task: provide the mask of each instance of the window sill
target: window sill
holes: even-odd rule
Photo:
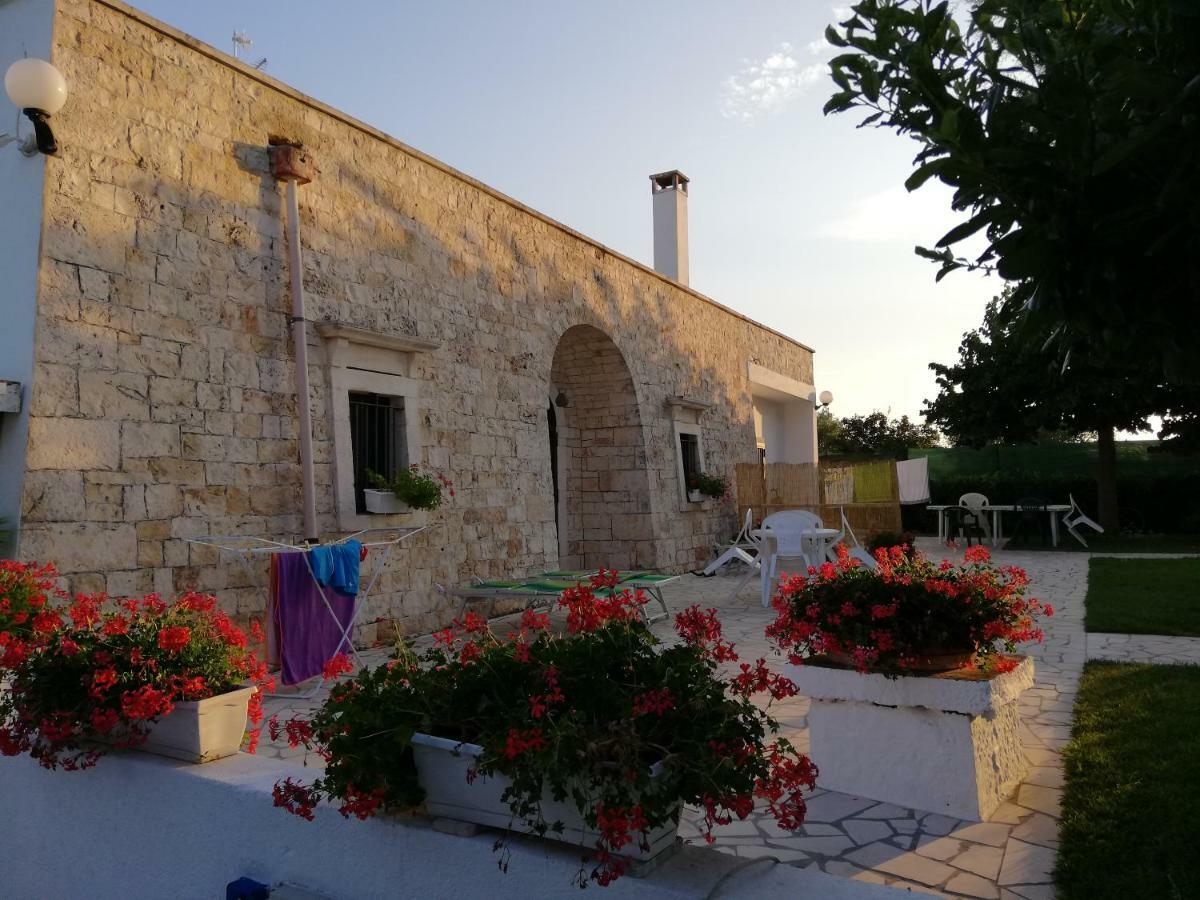
[[[413,510],[408,512],[391,514],[361,513],[339,516],[339,530],[351,532],[373,529],[420,527],[429,524],[430,512],[425,510]]]

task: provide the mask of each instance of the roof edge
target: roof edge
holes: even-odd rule
[[[596,248],[730,315],[778,337],[810,353],[815,353],[813,348],[792,337],[766,325],[658,272],[651,267],[631,258],[507,195],[376,128],[324,103],[190,35],[118,0],[89,0],[127,17],[243,75],[391,146],[519,211],[524,213],[572,237]]]

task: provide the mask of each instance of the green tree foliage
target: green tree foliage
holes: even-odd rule
[[[837,419],[824,409],[818,417],[818,449],[821,454],[832,455],[906,458],[909,449],[939,446],[940,438],[938,431],[930,425],[915,423],[906,416],[889,420],[885,413],[880,412]]]
[[[1044,334],[1033,331],[1012,306],[1010,290],[989,302],[981,328],[967,333],[960,344],[958,361],[950,365],[931,363],[940,393],[922,408],[927,421],[938,426],[956,446],[980,447],[993,443],[1032,443],[1051,435],[1097,435],[1099,461],[1097,471],[1101,519],[1106,528],[1117,527],[1115,431],[1145,431],[1151,414],[1168,414],[1172,408],[1195,408],[1197,390],[1166,381],[1136,359],[1108,361],[1077,351],[1066,368]]]
[[[925,403],[922,412],[926,420],[938,426],[955,446],[981,447],[993,443],[1033,443],[1050,434],[1077,435],[1111,428],[1138,432],[1149,427],[1148,416],[1164,409],[1167,388],[1151,379],[1137,377],[1136,367],[1122,368],[1091,362],[1085,354],[1079,354],[1065,370],[1044,338],[1027,331],[1004,294],[988,303],[981,327],[965,334],[960,344],[958,361],[949,365],[930,363],[940,393]]]
[[[830,62],[838,90],[826,105],[826,112],[866,111],[862,124],[893,129],[920,143],[909,191],[936,177],[954,190],[952,205],[963,220],[932,247],[916,251],[940,264],[939,278],[960,267],[992,269],[1014,286],[1006,299],[1007,313],[1028,317],[1067,361],[1084,346],[1087,358],[1130,359],[1171,378],[1200,381],[1200,355],[1193,352],[1200,333],[1200,4],[1194,0],[982,0],[954,5],[932,0],[858,0],[847,20],[827,30],[827,40],[846,51]],[[972,235],[986,240],[984,252],[965,258],[954,249]]]

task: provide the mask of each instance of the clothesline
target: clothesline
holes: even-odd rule
[[[189,543],[215,547],[216,549],[235,553],[264,553],[305,552],[324,546],[336,546],[369,534],[387,534],[396,536],[386,540],[361,541],[363,547],[371,549],[395,545],[432,526],[425,525],[420,527],[363,529],[334,540],[308,544],[294,544],[261,537],[244,535],[201,535],[183,539]],[[253,542],[255,546],[233,546],[231,542]]]
[[[251,535],[202,535],[185,539],[188,543],[216,548],[219,552],[232,552],[249,575],[248,559],[253,555],[267,554],[271,555],[271,582],[274,586],[276,556],[303,554],[304,565],[325,610],[335,623],[340,634],[334,656],[341,652],[344,646],[361,667],[363,661],[351,639],[351,633],[359,615],[388,562],[395,547],[403,541],[430,527],[426,525],[412,528],[383,528],[363,529],[335,540],[309,544],[294,544]],[[378,554],[372,555],[373,569],[364,589],[353,596],[348,616],[339,616],[324,586],[313,570],[311,551],[345,545],[352,541],[366,549],[382,549]],[[376,540],[358,541],[359,537],[377,534],[386,536]],[[308,696],[315,695],[322,685],[318,682]]]

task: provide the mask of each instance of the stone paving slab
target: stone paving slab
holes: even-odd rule
[[[1001,805],[985,823],[971,822],[820,789],[812,793],[806,827],[796,835],[781,831],[763,809],[757,810],[747,820],[714,830],[715,849],[750,860],[766,857],[871,884],[885,884],[935,896],[983,898],[990,900],[1045,900],[1054,896],[1051,876],[1057,844],[1062,775],[1060,751],[1069,738],[1070,713],[1084,661],[1092,648],[1082,626],[1088,556],[1076,553],[998,551],[997,562],[1022,566],[1030,573],[1033,595],[1053,604],[1056,615],[1045,624],[1046,642],[1021,649],[1036,660],[1035,685],[1022,697],[1022,747],[1030,765],[1029,774],[1008,802]],[[773,614],[761,606],[757,582],[752,581],[735,599],[729,596],[741,573],[709,578],[686,577],[666,586],[663,593],[673,613],[695,603],[718,609],[726,634],[745,660],[764,656],[771,668],[780,669],[783,663],[766,640],[763,631]],[[810,701],[801,697],[771,707],[786,736],[804,752],[809,746],[806,718]],[[268,714],[300,711],[317,706],[318,699],[273,698],[267,705]],[[698,811],[684,812],[680,832],[687,839],[701,843]],[[670,621],[657,623],[653,629],[665,642],[676,640]],[[921,549],[934,558],[956,555],[939,549],[935,542],[918,541]],[[298,752],[265,741],[260,753],[297,756]],[[365,652],[368,665],[386,660],[386,649]]]
[[[1087,658],[1123,662],[1158,664],[1200,664],[1200,637],[1104,633],[1087,633]]]

